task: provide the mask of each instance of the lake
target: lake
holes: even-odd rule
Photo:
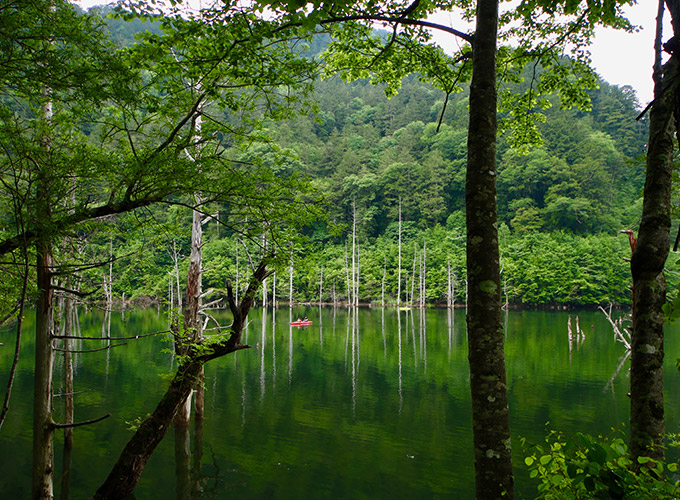
[[[192,428],[190,437],[170,432],[151,459],[135,492],[136,498],[188,498],[187,489],[200,488],[200,498],[293,499],[308,498],[472,498],[474,494],[470,400],[464,310],[429,309],[398,313],[395,309],[363,308],[355,310],[309,307],[252,310],[244,340],[253,347],[206,364],[205,419],[201,428]],[[518,498],[532,498],[536,487],[528,478],[518,437],[541,442],[549,428],[566,432],[609,433],[612,426],[627,434],[629,361],[624,361],[625,347],[614,340],[610,325],[601,312],[511,311],[505,313],[507,371]],[[89,497],[103,481],[131,433],[131,424],[151,412],[164,391],[176,364],[169,339],[163,335],[128,341],[127,345],[75,357],[76,398],[76,421],[95,418],[110,412],[114,416],[96,424],[75,429],[70,498]],[[27,316],[20,363],[7,420],[0,432],[0,498],[30,498],[33,337],[34,318]],[[79,311],[81,335],[100,336],[109,329],[112,336],[129,336],[167,329],[167,315],[152,308],[106,316],[102,311]],[[666,328],[666,431],[680,432],[680,376],[673,363],[680,354],[679,326]],[[0,329],[0,381],[3,394],[13,354],[14,331]],[[586,339],[570,344],[566,327],[570,317],[574,326],[577,316]],[[57,432],[55,494],[59,497],[63,435]],[[54,394],[63,393],[63,361],[57,356]],[[290,320],[305,316],[314,321],[312,326],[299,328],[289,326]],[[63,415],[63,398],[55,397],[55,421]],[[100,348],[104,341],[80,341],[81,349]],[[230,316],[223,311],[216,315],[228,325]]]

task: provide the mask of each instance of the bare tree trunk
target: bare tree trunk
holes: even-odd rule
[[[74,381],[73,362],[71,350],[71,342],[68,337],[74,335],[73,321],[74,315],[73,310],[74,306],[72,297],[68,293],[65,297],[64,320],[64,364],[64,399],[65,403],[64,424],[72,424],[74,421]],[[64,430],[64,447],[61,483],[61,498],[67,500],[69,496],[70,477],[73,446],[73,427],[66,427]]]
[[[496,124],[497,102],[496,79],[496,44],[498,20],[498,0],[477,0],[475,40],[473,47],[473,71],[470,92],[470,120],[468,136],[468,158],[466,182],[467,262],[469,288],[467,323],[472,404],[476,495],[478,499],[514,498],[514,485],[511,455],[509,418],[504,353],[504,340],[501,310],[499,255],[497,227],[496,190]]]
[[[34,382],[33,427],[33,475],[32,498],[37,499],[51,499],[53,495],[53,475],[54,471],[53,452],[52,385],[54,355],[52,334],[53,320],[53,292],[51,280],[52,276],[52,250],[50,244],[42,241],[37,247],[37,265],[38,299],[36,307],[35,373]]]
[[[322,265],[320,270],[320,274],[319,293],[319,305],[321,306],[323,302],[323,265]]]
[[[413,307],[414,303],[415,291],[415,284],[416,270],[418,255],[418,250],[417,245],[414,241],[414,256],[412,272],[411,277],[411,284],[410,297],[409,306]]]
[[[359,294],[360,272],[360,248],[357,244],[357,259],[356,274],[355,285],[354,298],[355,302],[354,305],[358,308],[359,302]]]
[[[350,305],[352,304],[352,289],[353,289],[350,276],[349,258],[347,252],[347,245],[345,242],[345,264],[346,270],[347,296],[347,304]]]
[[[54,358],[53,339],[53,313],[54,315],[52,280],[53,252],[49,224],[51,213],[49,190],[49,181],[45,171],[41,169],[37,183],[37,220],[44,225],[41,232],[43,236],[36,245],[36,271],[38,294],[36,310],[35,362],[34,375],[33,432],[33,456],[32,499],[53,499],[53,476],[54,472],[53,441],[54,430],[52,415],[52,382]],[[53,119],[51,90],[45,87],[43,91],[43,102],[41,110],[41,119],[47,124]],[[42,136],[43,150],[50,151],[50,140],[48,136]]]
[[[631,261],[631,268],[636,305],[633,320],[633,331],[631,341],[631,359],[630,382],[631,386],[630,447],[634,465],[638,464],[637,457],[646,456],[663,459],[664,419],[663,379],[664,335],[664,316],[662,307],[666,300],[666,285],[663,270],[670,246],[671,206],[670,196],[672,168],[673,135],[675,131],[674,112],[677,105],[677,90],[665,91],[678,77],[678,63],[675,54],[666,64],[662,71],[660,65],[660,45],[657,50],[657,63],[655,67],[655,99],[649,115],[649,135],[643,208],[637,243]],[[671,12],[675,34],[680,33],[676,25],[680,20],[678,1],[670,0],[667,3]],[[661,22],[664,4],[660,1],[660,13],[657,23]]]
[[[402,257],[402,201],[400,196],[399,201],[399,210],[398,233],[398,256],[397,285],[397,307],[401,306],[400,305],[401,297],[401,279]]]
[[[267,292],[268,294],[267,285],[267,280],[265,279],[262,284],[262,307],[264,310],[267,306]],[[266,253],[267,243],[266,236],[267,235],[263,234],[262,239],[262,244],[263,252]]]
[[[240,282],[239,277],[240,279],[239,262],[239,255],[238,246],[237,244],[236,251],[236,271],[235,284],[236,282],[235,289],[235,299],[238,303],[239,298]]]
[[[350,301],[351,305],[356,305],[356,290],[357,292],[356,283],[356,264],[355,260],[356,254],[356,207],[355,198],[353,198],[352,209],[353,207],[353,214],[352,237],[352,251],[351,256],[352,268],[351,266],[352,275],[351,282],[352,294],[350,297]]]
[[[421,299],[421,307],[424,308],[427,302],[427,250],[425,247],[425,242],[423,242],[423,270],[421,274],[422,278],[422,285],[420,291],[421,291],[420,295]]]
[[[385,305],[385,298],[386,278],[387,260],[385,256],[384,268],[383,277],[382,276],[381,287],[381,306],[384,307]]]
[[[293,260],[291,259],[289,270],[289,307],[293,307]]]
[[[447,309],[451,309],[453,307],[452,298],[452,291],[451,268],[450,259],[451,258],[447,259]]]

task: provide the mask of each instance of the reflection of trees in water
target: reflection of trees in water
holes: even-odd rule
[[[265,364],[266,338],[266,326],[267,312],[265,307],[262,310],[261,339],[258,345],[260,352],[260,404],[264,403],[263,402],[266,389],[265,386],[266,371]]]
[[[401,312],[399,308],[397,308],[397,316],[398,348],[398,381],[399,403],[399,413],[401,414],[403,407],[402,375],[402,335],[401,316]]]

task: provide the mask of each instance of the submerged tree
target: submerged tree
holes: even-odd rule
[[[151,415],[144,420],[126,445],[106,480],[94,495],[93,499],[118,499],[129,495],[133,492],[147,462],[168,431],[175,416],[189,396],[195,386],[200,380],[200,375],[206,362],[249,347],[241,342],[241,335],[246,323],[248,313],[255,299],[256,294],[263,281],[272,272],[267,270],[267,259],[261,262],[253,273],[247,289],[240,302],[236,303],[231,284],[228,285],[228,293],[229,305],[234,318],[228,335],[222,335],[191,343],[188,347],[186,354],[182,357],[177,371],[166,392]]]

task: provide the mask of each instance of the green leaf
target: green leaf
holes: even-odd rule
[[[527,466],[531,466],[534,462],[535,461],[534,457],[530,456],[528,457],[526,457],[524,461]]]
[[[586,487],[587,491],[592,492],[595,490],[595,484],[594,480],[592,476],[586,476],[584,480],[584,486]]]
[[[597,463],[601,465],[606,462],[607,454],[605,449],[601,445],[596,443],[593,446],[587,454],[588,459],[593,462]]]
[[[557,486],[563,483],[564,481],[564,477],[560,475],[552,475],[550,478],[551,483],[555,486]]]
[[[567,475],[571,478],[573,479],[577,474],[577,466],[570,462],[567,466]]]

